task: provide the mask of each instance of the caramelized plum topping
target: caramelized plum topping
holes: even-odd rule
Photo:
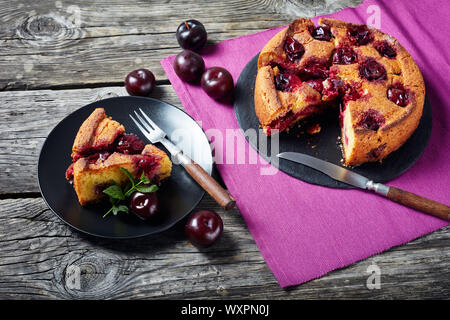
[[[348,47],[340,47],[338,48],[337,48],[333,56],[332,60],[333,64],[346,65],[352,64],[356,62],[357,60],[357,55],[355,51],[352,48]]]
[[[328,63],[325,61],[320,60],[316,59],[311,59],[311,60],[307,62],[303,68],[299,70],[299,74],[300,76],[303,80],[314,79],[325,79],[329,76]]]
[[[292,37],[287,37],[285,41],[284,48],[285,51],[289,60],[293,62],[300,60],[305,52],[303,45]]]
[[[311,32],[311,35],[314,39],[322,41],[330,41],[330,40],[332,37],[331,31],[329,27],[323,26],[316,26],[318,27],[314,27]]]
[[[387,98],[399,106],[403,107],[407,105],[409,102],[408,96],[409,96],[408,92],[401,83],[396,83],[387,89]]]
[[[386,70],[383,65],[382,65],[373,59],[367,59],[366,61],[361,64],[359,69],[361,77],[363,77],[370,81],[379,80],[384,80],[388,77],[387,76]]]
[[[352,43],[359,45],[365,45],[369,43],[373,40],[373,36],[371,32],[366,25],[356,25],[349,28],[348,27],[347,33]]]
[[[394,48],[386,41],[382,41],[375,44],[376,51],[377,50],[381,56],[389,58],[393,58],[396,57],[397,54]]]
[[[279,73],[275,78],[275,86],[277,90],[285,92],[290,91],[291,91],[295,88],[301,85],[301,79],[297,76],[295,74],[287,73]]]

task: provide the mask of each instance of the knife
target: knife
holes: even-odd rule
[[[342,167],[305,154],[293,152],[284,152],[277,155],[277,157],[305,165],[321,172],[329,176],[334,179],[359,188],[372,191],[393,201],[409,207],[448,221],[450,220],[450,207],[446,205],[394,187],[375,182],[361,175]]]

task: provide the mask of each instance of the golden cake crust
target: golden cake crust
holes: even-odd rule
[[[271,124],[277,123],[295,111],[309,110],[316,105],[330,101],[337,101],[337,95],[330,95],[328,89],[333,86],[333,81],[338,80],[340,85],[359,88],[359,98],[342,101],[343,111],[342,137],[345,164],[352,166],[371,161],[379,161],[404,144],[418,126],[422,114],[425,95],[425,86],[420,70],[409,53],[395,38],[369,26],[365,26],[369,31],[370,41],[356,44],[350,36],[350,30],[361,26],[343,21],[323,18],[319,19],[319,25],[328,27],[332,35],[331,41],[321,41],[313,38],[311,32],[315,25],[308,19],[301,18],[294,21],[286,28],[277,33],[263,48],[258,58],[258,71],[255,84],[255,112],[265,133],[270,134]],[[305,82],[286,91],[277,89],[274,79],[284,67],[291,73],[300,72],[314,61],[327,65],[329,74],[322,84],[324,88],[320,93]],[[303,46],[304,52],[300,59],[293,61],[288,61],[284,46],[287,37],[291,37]],[[333,56],[338,48],[351,47],[357,56],[356,60],[348,64],[334,63]],[[363,67],[370,63],[377,63],[385,69],[386,77],[375,80],[363,77]],[[407,105],[398,105],[387,98],[387,89],[401,87],[408,95]],[[367,126],[361,119],[372,113],[382,118],[379,127]],[[382,55],[379,48],[380,44],[387,45],[395,51],[395,57]],[[311,112],[306,112],[307,117]]]
[[[102,108],[96,108],[91,114],[83,123],[77,133],[72,149],[72,158],[77,154],[83,153],[89,150],[96,149],[101,149],[113,143],[118,136],[124,134],[125,130],[124,126],[117,122],[106,116],[105,110]]]
[[[260,121],[261,125],[264,127],[268,126],[272,120],[282,113],[286,111],[286,106],[282,106],[281,102],[278,97],[278,96],[273,79],[274,79],[274,72],[270,66],[264,66],[258,70],[255,85],[255,93],[254,97],[255,103],[255,111],[257,116]]]

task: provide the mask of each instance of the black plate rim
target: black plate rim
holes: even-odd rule
[[[400,171],[396,175],[394,179],[399,177],[405,173],[409,169],[418,161],[423,154],[428,144],[431,137],[432,125],[433,120],[432,115],[432,109],[430,104],[428,110],[430,121],[430,127],[426,134],[426,141],[421,151],[416,158]],[[319,186],[326,187],[332,189],[357,189],[357,187],[347,184],[341,181],[336,180],[340,185],[329,185],[317,183],[310,181],[305,180],[291,173],[281,169],[278,165],[277,169],[290,176],[294,178],[302,181],[309,184]],[[247,142],[261,157],[272,165],[273,165],[271,157],[261,153],[258,148],[251,143],[245,133],[244,136]],[[234,101],[233,107],[237,122],[240,130],[243,134],[244,130],[241,125],[242,119],[235,102]],[[256,61],[259,56],[260,52],[259,52],[250,59],[244,67],[239,75],[236,85],[237,87],[240,82],[243,71],[254,61]],[[302,164],[298,163],[297,164],[314,170],[332,180],[335,180],[322,172],[314,169]],[[424,106],[430,103],[427,95],[425,95]],[[280,158],[279,161],[290,161],[285,159]],[[352,168],[345,168],[347,169],[353,172]],[[384,183],[391,180],[385,180],[381,182]],[[423,120],[424,114],[422,114],[421,121]]]
[[[40,150],[37,166],[37,179],[39,190],[44,201],[48,208],[64,223],[74,229],[84,234],[91,236],[105,239],[118,240],[136,239],[158,234],[167,231],[186,217],[194,210],[203,199],[205,194],[205,190],[201,191],[201,195],[191,208],[179,219],[167,225],[159,231],[131,236],[107,236],[90,232],[77,227],[64,220],[49,204],[42,190],[40,180],[40,171],[39,171],[43,149],[47,145],[48,138],[65,119],[75,113],[84,108],[86,108],[99,101],[105,101],[128,98],[132,97],[135,98],[154,101],[161,102],[184,113],[201,129],[207,140],[207,137],[203,130],[193,117],[183,110],[169,103],[162,100],[150,97],[130,96],[117,96],[119,97],[114,97],[98,100],[83,106],[75,110],[67,115],[62,119],[58,123],[48,134]],[[211,175],[214,164],[212,160],[210,172],[206,171]]]

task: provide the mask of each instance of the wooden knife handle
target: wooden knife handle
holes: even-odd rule
[[[390,186],[386,197],[391,200],[409,207],[429,214],[448,221],[450,220],[450,207],[441,203],[434,201],[406,191]]]
[[[188,163],[184,164],[186,170],[197,183],[212,197],[216,200],[216,202],[226,210],[234,208],[236,203],[234,199],[226,190],[221,187],[219,183],[212,178],[203,168],[192,160]]]

